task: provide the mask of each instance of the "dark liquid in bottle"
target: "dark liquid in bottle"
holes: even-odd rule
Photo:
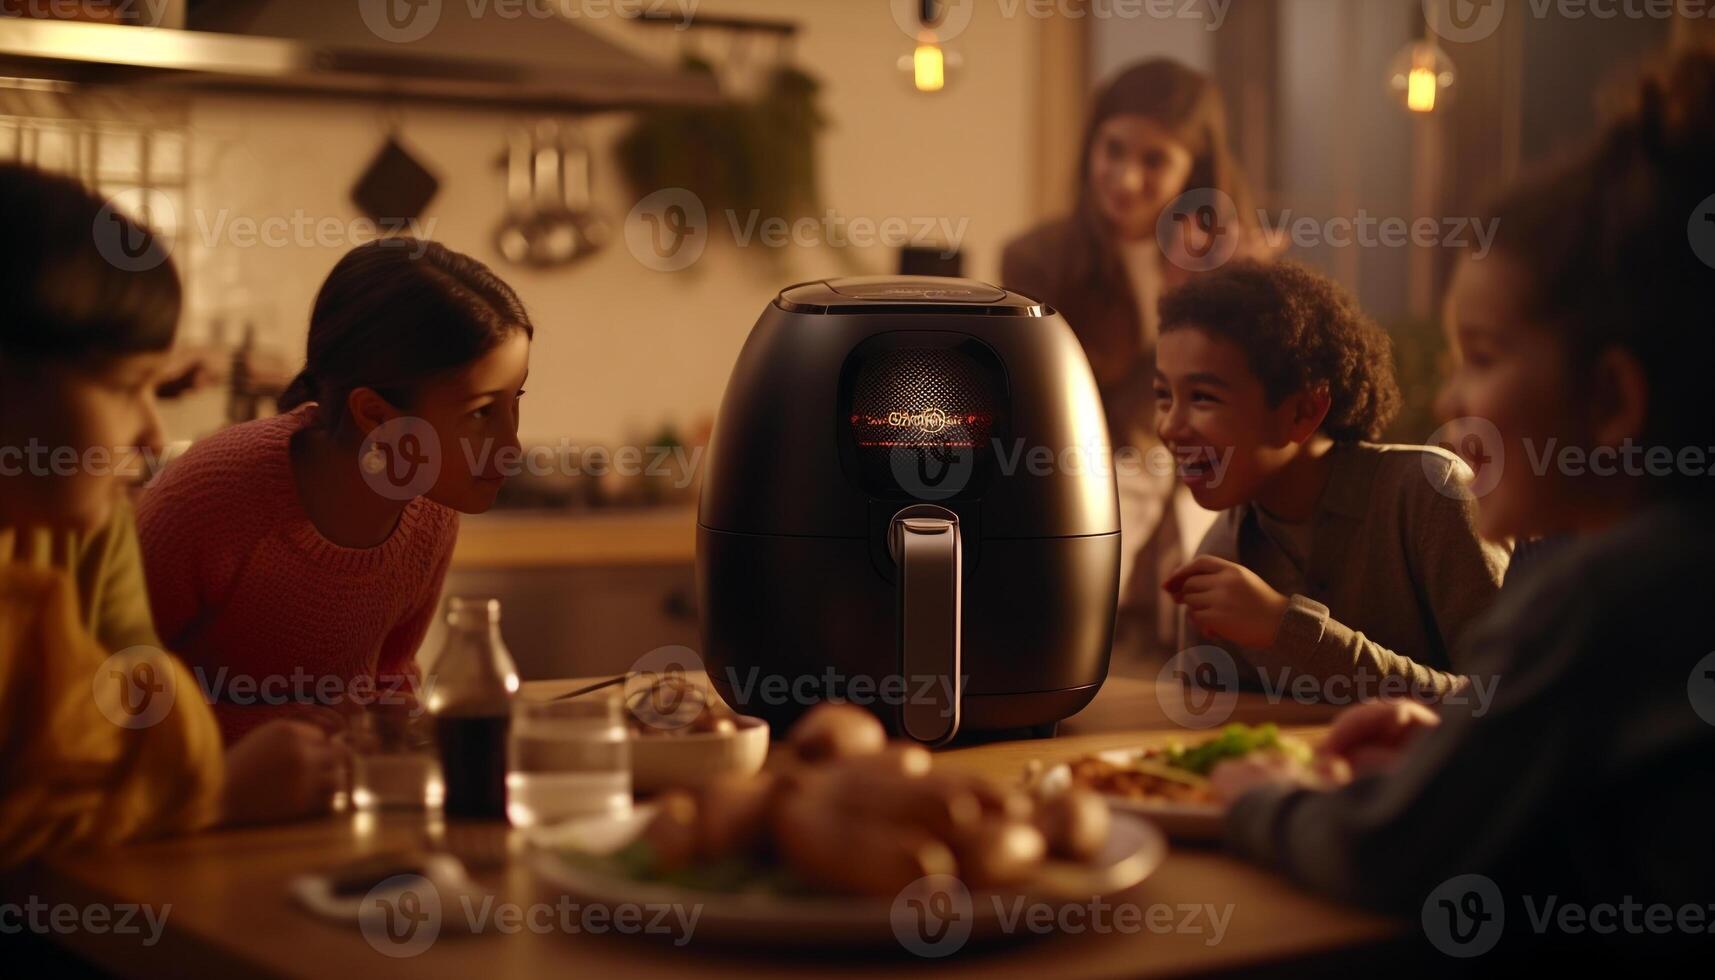
[[[445,790],[443,812],[448,818],[506,819],[506,788],[505,784],[509,719],[507,715],[468,715],[451,714],[436,716],[435,728]]]

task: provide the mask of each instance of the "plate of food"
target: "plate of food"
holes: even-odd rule
[[[1113,811],[1097,793],[1071,788],[1049,799],[948,767],[935,767],[930,753],[918,745],[887,741],[880,723],[860,708],[825,704],[806,714],[792,729],[781,760],[754,776],[730,773],[696,788],[663,793],[625,817],[602,817],[565,824],[532,836],[531,869],[545,888],[589,904],[697,907],[697,939],[803,947],[891,945],[907,941],[899,930],[927,909],[954,910],[976,939],[999,935],[1020,901],[1075,905],[1129,890],[1153,873],[1167,854],[1166,838],[1149,820]]]
[[[1141,815],[1155,821],[1172,837],[1184,840],[1210,841],[1221,838],[1226,807],[1208,778],[1220,762],[1263,756],[1283,757],[1289,764],[1315,768],[1315,754],[1311,746],[1299,738],[1281,734],[1273,723],[1254,726],[1231,724],[1212,737],[1188,746],[1177,742],[1143,748],[1110,750],[1085,755],[1026,776],[1027,784],[1040,799],[1075,790],[1099,793],[1116,811]]]

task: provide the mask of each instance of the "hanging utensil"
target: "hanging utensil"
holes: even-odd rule
[[[509,137],[506,163],[507,175],[507,211],[495,234],[496,248],[507,261],[516,264],[528,264],[531,251],[529,233],[534,212],[532,171],[533,159],[533,143],[528,131],[520,128],[513,131]]]
[[[532,225],[530,263],[542,267],[550,267],[572,261],[578,250],[578,232],[576,223],[566,207],[563,186],[563,162],[558,125],[545,121],[538,124],[533,152],[534,210]]]
[[[575,133],[570,141],[562,141],[560,151],[564,206],[577,232],[577,245],[573,260],[584,258],[605,246],[611,235],[611,226],[601,214],[594,210],[592,200],[592,161],[588,145],[581,133]]]
[[[508,215],[497,232],[497,247],[508,262],[540,268],[547,268],[570,264],[600,249],[612,235],[608,223],[590,208],[590,156],[581,138],[566,139],[557,123],[544,120],[528,132],[521,130],[513,135],[508,156]]]

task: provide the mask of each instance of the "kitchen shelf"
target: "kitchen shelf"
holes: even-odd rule
[[[695,507],[666,507],[594,512],[502,512],[463,518],[451,565],[456,570],[632,565],[689,565],[694,561],[696,517]]]

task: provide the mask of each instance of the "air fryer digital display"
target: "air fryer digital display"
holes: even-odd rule
[[[965,496],[980,491],[992,464],[993,442],[1004,423],[1005,381],[998,359],[987,347],[969,338],[931,347],[922,333],[876,337],[852,353],[842,377],[842,411],[847,458],[855,463],[857,477],[867,492],[880,496],[933,500]]]

